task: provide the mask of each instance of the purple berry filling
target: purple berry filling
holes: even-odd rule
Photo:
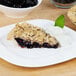
[[[59,44],[54,45],[52,46],[48,43],[43,43],[42,45],[37,42],[33,42],[33,44],[31,41],[27,41],[26,39],[26,41],[20,38],[15,38],[15,39],[19,45],[19,46],[23,47],[32,48],[42,48],[40,47],[47,48],[58,48]]]

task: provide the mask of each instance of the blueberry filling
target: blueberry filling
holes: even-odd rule
[[[31,42],[32,41],[25,41],[24,44],[25,47],[29,48],[33,48],[33,46]]]
[[[52,48],[52,46],[51,45],[47,43],[43,43],[43,47],[48,48]]]
[[[10,7],[17,8],[23,8],[32,7],[38,4],[38,0],[0,0],[0,4]]]
[[[57,45],[56,43],[53,47],[52,45],[52,48],[58,48],[59,44],[58,42]]]
[[[40,48],[41,46],[39,43],[35,42],[33,42],[33,47],[36,48]]]
[[[23,44],[25,43],[24,40],[23,40],[19,38],[15,38],[15,39],[20,46],[22,47],[26,46]]]
[[[30,48],[42,48],[40,47],[47,48],[58,48],[59,44],[58,43],[55,45],[53,45],[53,46],[48,43],[43,43],[42,45],[37,42],[26,41],[20,38],[15,38],[15,39],[19,45],[20,46],[23,48],[23,47]]]

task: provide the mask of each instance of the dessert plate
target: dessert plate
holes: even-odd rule
[[[76,43],[76,32],[65,26],[63,29],[54,26],[54,21],[47,20],[43,19],[38,19],[34,20],[30,20],[25,22],[32,24],[36,26],[38,26],[43,29],[48,33],[56,37],[59,42],[60,42],[61,45],[62,46],[56,49],[38,48],[29,49],[25,48],[20,48],[20,47],[13,44],[13,42],[7,40],[7,35],[16,24],[14,24],[4,27],[0,28],[0,50],[1,48],[0,53],[0,58],[1,58],[12,64],[19,66],[26,67],[42,67],[56,64],[64,62],[74,58],[76,58],[76,45],[75,47]]]

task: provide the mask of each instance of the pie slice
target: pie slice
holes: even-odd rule
[[[58,48],[59,46],[59,42],[56,40],[57,39],[51,36],[49,36],[51,35],[47,33],[42,29],[40,29],[40,28],[27,23],[20,23],[22,24],[17,24],[8,35],[8,39],[7,37],[8,40],[13,40],[14,39],[17,43],[18,45],[24,48],[24,47],[29,48]]]
[[[74,24],[76,25],[76,5],[74,6],[70,9],[69,8],[68,15],[68,16],[73,23]]]

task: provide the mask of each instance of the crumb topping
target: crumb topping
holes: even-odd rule
[[[41,44],[45,43],[49,43],[50,45],[54,45],[58,43],[58,41],[53,37],[48,34],[42,29],[40,29],[40,28],[27,23],[20,23],[22,24],[17,24],[15,28],[8,34],[8,40],[10,40],[16,38],[20,38],[24,40],[32,41],[33,42],[37,42]]]

